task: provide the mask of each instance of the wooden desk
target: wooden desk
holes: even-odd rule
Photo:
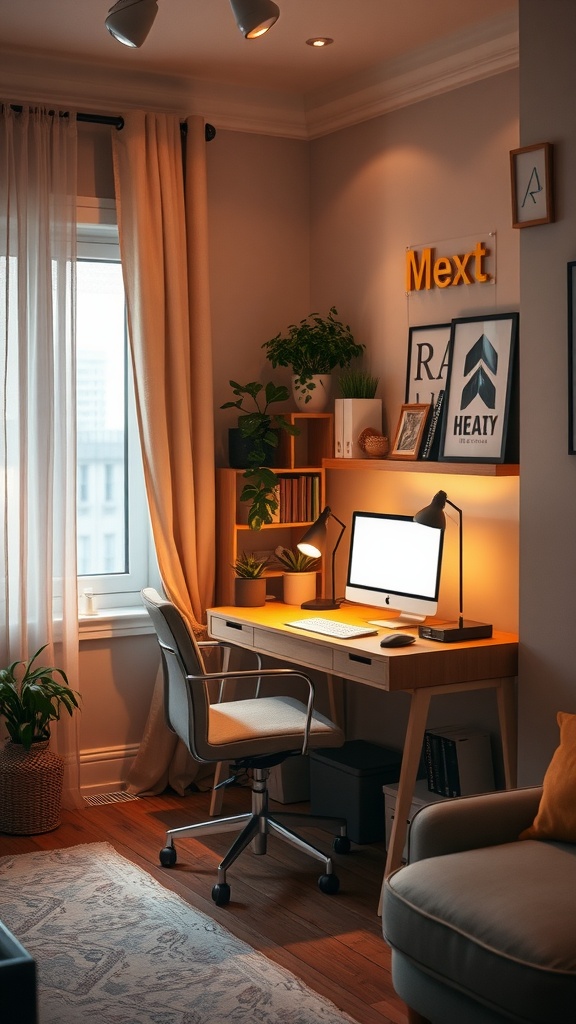
[[[291,627],[290,621],[316,614],[277,602],[270,602],[259,608],[220,607],[208,610],[208,631],[212,638],[230,640],[239,646],[311,669],[315,669],[388,692],[407,692],[411,699],[402,760],[395,815],[386,862],[385,876],[400,865],[407,831],[407,822],[419,765],[430,702],[433,696],[489,688],[496,690],[506,786],[511,789],[517,782],[517,728],[515,678],[517,674],[518,644],[515,634],[495,632],[492,638],[461,643],[445,644],[418,638],[414,644],[401,648],[380,648],[380,639],[387,630],[379,629],[378,635],[354,640],[341,640]],[[318,613],[323,617],[362,625],[372,619],[381,617],[381,610],[347,604],[338,610]]]

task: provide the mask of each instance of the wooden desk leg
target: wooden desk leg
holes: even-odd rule
[[[502,746],[506,789],[515,788],[517,783],[517,701],[515,679],[507,677],[499,680],[497,691],[497,702]]]
[[[225,786],[217,790],[216,786],[229,777],[229,762],[218,762],[216,765],[209,812],[210,816],[220,815],[222,811],[223,799],[225,791]]]
[[[431,696],[428,687],[411,691],[411,702],[402,759],[395,813],[387,856],[384,878],[401,865],[407,831],[408,819],[420,761]],[[377,913],[382,914],[383,885]]]

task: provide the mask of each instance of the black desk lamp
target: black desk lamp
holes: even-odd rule
[[[419,627],[419,635],[424,638],[447,642],[452,642],[483,638],[488,638],[492,636],[492,625],[464,619],[463,612],[463,519],[462,510],[447,498],[446,492],[440,490],[434,496],[430,504],[415,514],[413,520],[419,524],[445,531],[446,521],[444,510],[446,503],[457,512],[459,517],[459,615],[458,622],[437,626],[424,625]]]
[[[300,607],[308,609],[326,610],[339,608],[341,602],[335,599],[335,554],[346,526],[331,510],[327,505],[317,519],[306,532],[297,546],[301,552],[314,558],[319,558],[324,554],[327,542],[327,523],[330,518],[334,518],[341,528],[337,541],[332,550],[331,563],[331,586],[332,594],[331,598],[318,598],[303,603]]]

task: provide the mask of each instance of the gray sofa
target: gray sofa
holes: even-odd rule
[[[426,805],[414,817],[409,831],[408,864],[390,875],[385,884],[383,904],[383,933],[392,950],[392,977],[395,990],[409,1008],[409,1020],[415,1024],[576,1024],[576,846],[568,843],[518,839],[519,833],[531,824],[539,807],[541,788],[499,792]]]

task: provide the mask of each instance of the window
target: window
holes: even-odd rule
[[[156,577],[135,412],[134,394],[126,326],[125,300],[114,205],[81,200],[78,213],[77,320],[77,545],[79,594],[86,589],[92,589],[96,609],[140,604],[139,590]]]

